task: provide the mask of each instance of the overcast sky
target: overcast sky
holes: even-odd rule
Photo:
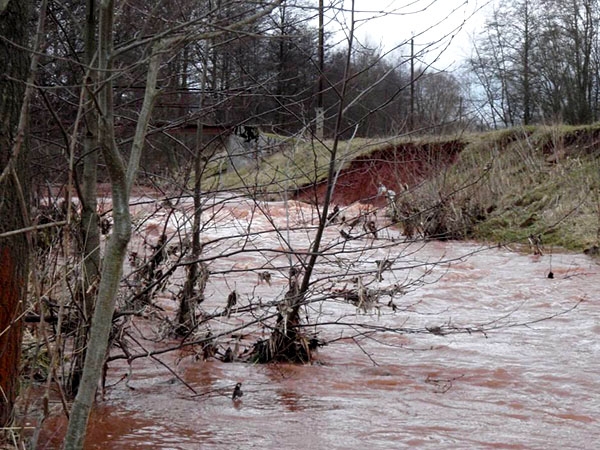
[[[482,27],[491,0],[355,0],[356,19],[362,20],[357,24],[356,34],[361,42],[367,40],[371,46],[381,45],[386,51],[407,40],[414,34],[415,47],[416,51],[435,41],[441,40],[439,44],[431,47],[431,51],[426,58],[430,63],[437,55],[441,55],[439,61],[434,65],[438,69],[444,69],[465,57],[469,54],[471,35]],[[345,0],[345,7],[349,9],[351,5],[350,0]],[[342,23],[345,19],[338,15],[336,20]]]

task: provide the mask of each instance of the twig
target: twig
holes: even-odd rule
[[[359,348],[371,361],[375,366],[379,366],[379,365],[371,356],[360,344],[356,339],[355,337],[351,337],[352,340]]]
[[[63,226],[67,224],[67,221],[59,221],[57,222],[38,225],[34,225],[15,230],[8,231],[0,234],[0,239],[20,234],[27,233],[31,231],[35,231],[47,228]]]

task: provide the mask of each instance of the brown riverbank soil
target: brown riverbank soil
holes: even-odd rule
[[[366,155],[360,156],[349,163],[338,175],[332,200],[333,204],[348,205],[358,201],[370,203],[380,206],[387,204],[385,196],[377,194],[381,185],[398,193],[402,192],[404,184],[410,187],[422,181],[432,174],[443,169],[455,161],[459,153],[463,150],[467,143],[460,140],[453,140],[436,143],[409,143],[382,147]],[[325,180],[315,185],[306,186],[298,190],[296,198],[303,201],[314,202],[315,198],[320,199],[324,197],[328,182]]]

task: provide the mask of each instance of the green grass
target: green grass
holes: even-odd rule
[[[489,174],[462,195],[455,195],[456,207],[460,206],[461,198],[467,197],[479,203],[484,210],[493,209],[486,219],[476,225],[470,235],[465,237],[504,243],[526,242],[529,234],[542,234],[544,244],[579,250],[598,243],[598,232],[600,225],[599,187],[600,183],[599,144],[600,126],[565,126],[520,128],[485,134],[474,140],[461,154],[457,163],[448,170],[447,178],[455,189],[480,175],[482,166],[489,164]]]

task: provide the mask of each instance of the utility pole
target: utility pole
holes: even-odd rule
[[[410,60],[411,64],[410,65],[411,69],[410,90],[410,103],[409,124],[409,131],[412,131],[414,127],[414,118],[415,96],[415,82],[414,59],[414,36],[411,40],[411,55]]]
[[[316,139],[323,140],[324,124],[323,92],[324,86],[324,22],[323,11],[324,7],[323,0],[319,0],[319,24],[318,47],[318,71],[319,69],[316,114]]]

